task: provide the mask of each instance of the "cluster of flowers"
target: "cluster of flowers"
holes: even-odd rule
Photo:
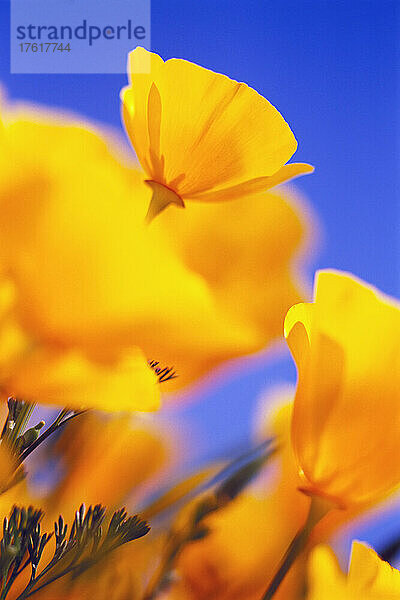
[[[400,305],[347,272],[323,271],[316,275],[313,303],[301,302],[309,296],[303,271],[315,228],[311,212],[291,188],[275,186],[313,170],[308,164],[288,163],[298,145],[287,123],[268,101],[244,84],[180,59],[164,60],[138,47],[129,55],[129,85],[121,92],[124,126],[142,168],[106,134],[76,118],[19,104],[0,107],[0,385],[5,423],[0,444],[1,513],[6,517],[0,551],[0,600],[20,598],[141,600],[269,600],[372,600],[400,598],[400,574],[365,545],[355,542],[348,576],[342,573],[331,550],[324,544],[337,529],[393,492],[400,483]],[[263,435],[274,435],[271,444],[261,444],[261,456],[252,456],[227,476],[214,464],[147,502],[174,462],[166,437],[149,424],[110,413],[158,410],[161,390],[181,389],[226,360],[258,351],[285,336],[299,371],[297,388],[291,397],[284,393],[278,410],[263,420]],[[50,428],[41,433],[45,423],[26,429],[35,404],[59,406],[62,410]],[[32,487],[30,472],[57,463],[59,473],[47,491]],[[110,519],[99,503],[115,510],[129,498],[142,507],[140,519],[117,510]],[[51,550],[50,528],[54,519],[56,548]],[[61,512],[73,525],[68,538]],[[12,508],[38,504],[41,510]]]

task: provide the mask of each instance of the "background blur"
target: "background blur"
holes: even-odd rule
[[[297,185],[310,201],[322,225],[323,235],[312,267],[349,270],[390,294],[400,296],[400,228],[398,170],[399,77],[400,1],[392,0],[152,0],[152,49],[165,58],[176,57],[185,58],[249,84],[277,106],[291,126],[300,144],[295,159],[316,165],[316,174],[299,179]],[[286,351],[280,350],[268,362],[263,355],[244,361],[239,371],[226,370],[190,392],[192,402],[165,409],[163,419],[177,421],[195,433],[199,460],[225,452],[247,441],[254,423],[254,410],[264,390],[280,382],[295,382],[295,370]],[[9,0],[0,0],[0,78],[10,98],[27,100],[71,110],[120,129],[119,89],[127,82],[124,76],[111,75],[9,75]],[[362,530],[362,537],[373,542],[376,530]],[[388,527],[393,516],[381,518],[376,527]]]

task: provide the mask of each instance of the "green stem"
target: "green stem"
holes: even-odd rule
[[[16,569],[14,568],[5,586],[4,584],[8,578],[6,577],[3,582],[2,592],[0,596],[0,600],[4,600],[7,596],[18,574]]]
[[[19,462],[22,463],[38,446],[57,430],[76,417],[86,412],[86,410],[82,410],[77,412],[66,418],[63,417],[70,411],[61,411],[57,418],[51,426],[34,442],[23,452],[19,458]]]
[[[305,547],[312,531],[317,524],[327,513],[332,507],[332,505],[317,497],[312,497],[306,522],[302,528],[297,533],[287,549],[275,574],[261,600],[271,600],[277,591],[285,577],[297,558]]]
[[[7,579],[8,573],[8,569],[7,572],[5,575],[3,574],[0,598],[0,600],[4,600],[5,599],[8,592],[8,590],[6,590]]]
[[[42,583],[38,587],[34,588],[39,579],[35,579],[32,583],[28,585],[22,593],[22,594],[18,596],[17,600],[24,600],[27,598],[32,596],[61,577],[63,577],[69,573],[74,570],[74,567],[68,567],[59,573],[48,580]]]
[[[160,214],[164,209],[172,203],[184,209],[185,205],[181,197],[172,190],[156,181],[148,180],[146,182],[152,190],[152,196],[145,220],[146,224],[150,224],[156,216]]]

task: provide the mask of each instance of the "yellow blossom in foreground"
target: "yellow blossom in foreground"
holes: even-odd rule
[[[147,367],[145,356],[137,349],[131,352],[120,355],[118,359],[101,362],[91,360],[82,353],[75,351],[68,351],[51,348],[30,350],[29,346],[31,342],[27,340],[27,345],[21,354],[6,362],[7,369],[3,366],[2,389],[5,396],[15,396],[36,403],[46,403],[78,409],[84,407],[104,410],[129,411],[155,410],[159,405],[159,392],[156,378]]]
[[[398,600],[400,596],[400,572],[381,559],[374,551],[362,543],[354,542],[353,545],[349,572],[347,576],[342,573],[333,553],[328,547],[320,546],[315,549],[310,560],[309,594],[307,600]]]
[[[237,82],[185,60],[171,59],[165,62],[157,55],[139,47],[130,52],[128,66],[130,84],[121,91],[125,127],[159,205],[158,212],[171,202],[184,207],[185,200],[227,200],[268,189],[295,176],[311,172],[313,168],[305,164],[286,164],[296,150],[297,143],[289,127],[280,114],[267,100],[245,84]]]
[[[290,441],[290,426],[292,403],[286,403],[287,395],[280,394],[279,405],[268,418],[268,424],[263,429],[263,439],[275,434],[278,448],[277,458],[267,467],[266,482],[262,476],[255,490],[242,493],[231,503],[206,519],[205,524],[211,531],[203,540],[194,542],[184,549],[177,568],[178,582],[167,596],[168,600],[206,600],[213,598],[220,600],[260,600],[288,545],[305,520],[310,500],[300,493],[297,488],[299,481]],[[276,595],[277,600],[297,600],[303,585],[304,563],[302,559],[292,569]]]
[[[304,488],[307,493],[323,496],[342,507],[370,501],[387,492],[400,482],[400,464],[396,459],[400,451],[400,309],[397,302],[385,296],[370,286],[350,275],[332,271],[322,271],[316,277],[314,304],[298,304],[289,310],[285,323],[285,334],[298,368],[298,383],[295,401],[292,428],[293,445],[304,480]]]
[[[151,533],[141,539],[137,540],[122,547],[107,555],[104,560],[75,579],[68,578],[68,582],[62,578],[40,591],[40,600],[144,600],[144,582],[147,572],[151,572],[156,561],[155,556],[162,548],[161,540],[147,540]],[[17,600],[11,595],[9,600]]]
[[[221,600],[260,600],[264,591],[269,577],[274,572],[293,535],[293,514],[284,513],[277,497],[269,498],[246,493],[240,496],[228,506],[206,520],[205,525],[210,528],[210,532],[204,540],[190,544],[183,552],[178,564],[178,582],[167,596],[168,600],[207,600],[212,597]],[[301,574],[296,566],[285,581],[276,597],[279,600],[294,600],[301,584]]]
[[[146,361],[165,359],[168,364],[177,354],[176,349],[189,361],[204,360],[205,355],[224,357],[252,350],[257,343],[253,329],[226,317],[203,279],[184,265],[164,236],[143,224],[151,193],[136,169],[126,167],[96,131],[75,121],[26,108],[3,111],[3,127],[0,134],[0,267],[4,289],[0,294],[0,379],[4,393],[15,394],[26,399],[76,407],[85,406],[108,410],[150,410],[159,406],[159,387]],[[185,373],[185,361],[178,368]]]
[[[29,310],[26,301],[18,307],[15,286],[5,275],[0,283],[0,296],[2,300],[0,304],[0,379],[3,398],[9,396],[21,398],[31,402],[42,402],[75,408],[94,407],[106,410],[140,410],[157,408],[159,403],[159,392],[155,376],[147,366],[144,354],[136,346],[125,352],[121,352],[107,360],[93,360],[77,347],[55,344],[45,338],[39,337],[38,333],[33,334],[25,324],[19,310]],[[117,403],[109,402],[113,398],[119,398]]]

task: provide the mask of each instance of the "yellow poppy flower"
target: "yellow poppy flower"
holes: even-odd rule
[[[34,334],[24,322],[24,306],[30,303],[28,297],[19,298],[14,285],[9,278],[4,278],[0,283],[0,295],[8,296],[10,301],[8,305],[2,304],[0,311],[0,386],[2,399],[11,396],[21,398],[32,403],[44,403],[77,409],[84,408],[95,408],[108,411],[153,410],[159,407],[160,393],[155,374],[149,369],[145,355],[138,347],[132,347],[101,359],[92,357],[81,348],[71,344],[54,343],[44,335],[42,338],[36,330]]]
[[[332,551],[328,547],[320,546],[315,549],[310,559],[309,593],[307,598],[309,600],[397,600],[400,596],[400,572],[381,559],[372,549],[361,543],[355,541],[353,544],[349,571],[348,575],[343,574]]]
[[[77,409],[84,408],[95,408],[108,411],[133,411],[154,410],[159,408],[159,392],[155,375],[147,367],[146,356],[137,348],[133,348],[131,352],[122,353],[117,359],[104,361],[92,360],[79,351],[58,350],[52,347],[43,347],[37,350],[28,348],[19,356],[15,356],[13,362],[7,361],[11,372],[3,374],[2,389],[6,396],[18,397],[34,403],[44,403]]]
[[[49,525],[62,513],[68,520],[83,501],[86,506],[101,503],[110,510],[118,508],[134,495],[136,503],[142,500],[150,482],[155,475],[160,476],[169,457],[167,437],[150,424],[117,416],[110,417],[91,412],[77,418],[67,426],[50,450],[50,457],[60,465],[62,475],[52,490],[37,502],[43,505]]]
[[[305,164],[286,164],[296,150],[297,143],[289,127],[280,114],[268,101],[248,86],[181,59],[171,59],[164,62],[158,55],[137,47],[129,56],[128,67],[130,84],[121,91],[123,114],[126,130],[154,193],[151,218],[172,202],[183,207],[186,200],[210,201],[231,199],[268,189],[295,176],[311,172],[313,168]]]
[[[159,403],[159,391],[145,358],[169,362],[179,356],[182,360],[178,370],[184,373],[186,363],[201,363],[201,370],[226,357],[251,351],[260,344],[257,333],[250,327],[225,316],[204,279],[184,265],[164,235],[144,225],[144,215],[151,194],[138,171],[123,165],[109,146],[95,131],[76,121],[24,108],[3,111],[3,127],[0,138],[0,249],[5,290],[5,303],[13,304],[12,316],[7,306],[7,325],[0,334],[0,355],[7,363],[7,381],[3,380],[5,393],[24,394],[25,398],[54,404],[68,402],[70,406],[91,406],[103,409],[155,409]]]
[[[257,435],[260,442],[271,436],[271,419],[274,425],[272,432],[276,437],[280,452],[281,462],[281,467],[274,476],[275,492],[278,497],[282,512],[291,519],[292,535],[303,526],[309,506],[309,499],[298,490],[305,484],[301,473],[299,473],[298,465],[291,441],[291,426],[295,393],[294,387],[286,385],[269,390],[262,396],[259,408],[256,415]],[[307,549],[326,541],[353,520],[373,507],[375,503],[355,505],[345,511],[330,511],[314,529],[307,545]],[[262,480],[259,487],[262,493],[266,494],[271,486],[271,478],[267,473],[266,482]]]
[[[400,378],[400,315],[399,304],[363,282],[350,275],[332,271],[322,271],[316,277],[314,304],[298,304],[289,310],[285,323],[285,334],[298,368],[298,381],[292,427],[293,445],[303,477],[305,492],[326,497],[342,507],[368,502],[389,491],[400,482],[400,464],[393,459],[400,452],[400,405],[399,400]]]

